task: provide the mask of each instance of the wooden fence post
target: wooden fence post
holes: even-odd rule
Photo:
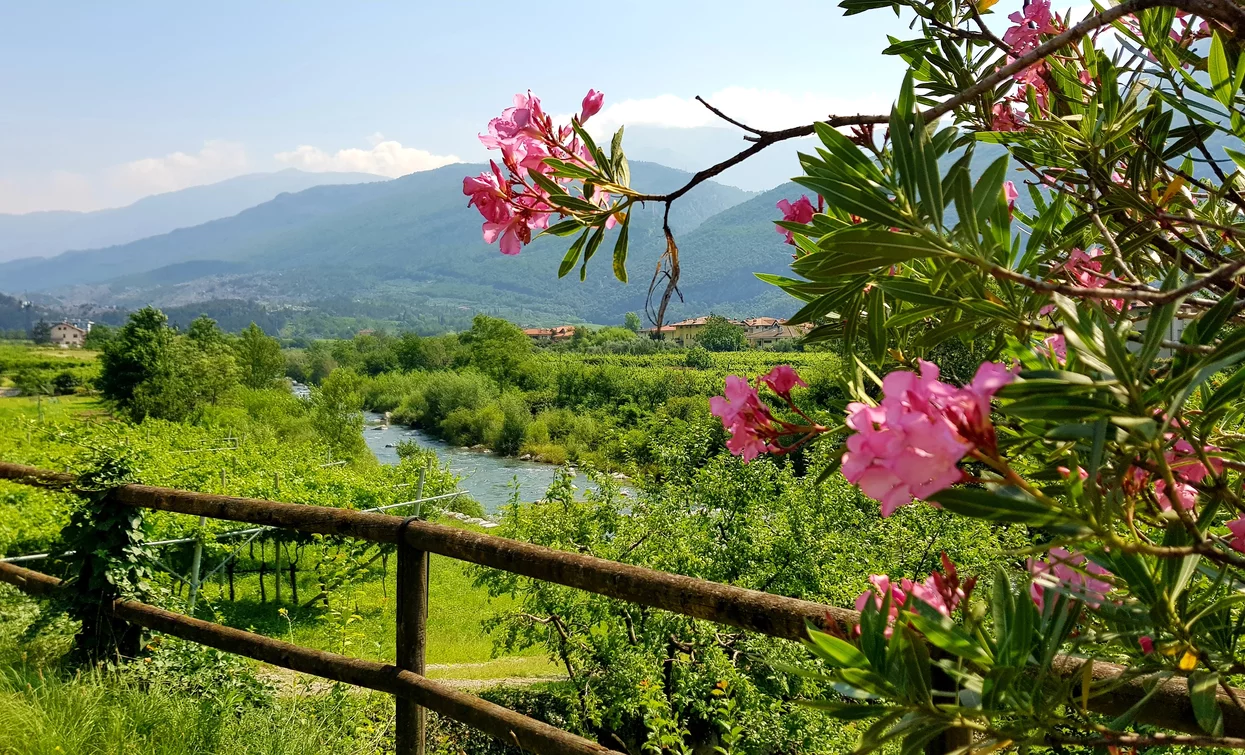
[[[404,538],[405,526],[413,517],[407,519],[399,532],[397,549],[396,626],[396,662],[398,667],[421,675],[425,674],[425,658],[429,555],[426,551],[416,549],[407,544]],[[396,755],[424,755],[426,740],[426,710],[412,701],[397,697],[396,702]]]

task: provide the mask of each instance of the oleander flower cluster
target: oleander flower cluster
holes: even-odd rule
[[[501,163],[491,159],[489,170],[463,180],[463,192],[484,219],[482,230],[485,243],[499,242],[502,254],[515,255],[532,240],[533,234],[549,228],[551,221],[566,213],[550,200],[549,182],[569,188],[574,180],[555,177],[550,159],[572,164],[589,171],[595,168],[595,158],[571,124],[555,125],[551,116],[543,110],[540,100],[530,92],[515,95],[511,106],[489,122],[487,133],[478,135],[486,149],[500,151]],[[580,127],[602,109],[603,94],[591,89],[582,100],[580,113],[572,119]],[[582,184],[579,191],[582,199],[604,209],[610,207],[612,198],[607,192]],[[617,221],[612,214],[606,220],[606,227],[613,227]]]

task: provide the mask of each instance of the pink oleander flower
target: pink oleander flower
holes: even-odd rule
[[[1065,479],[1070,479],[1071,475],[1071,471],[1068,467],[1062,466],[1058,466],[1057,469],[1058,473]],[[1077,470],[1078,476],[1082,481],[1088,479],[1088,472],[1083,468],[1078,466]]]
[[[1044,352],[1048,357],[1061,364],[1066,362],[1067,357],[1066,338],[1059,334],[1052,334],[1043,340],[1044,347],[1039,347],[1038,352]]]
[[[1185,511],[1195,508],[1198,494],[1197,487],[1210,472],[1200,459],[1193,446],[1187,440],[1180,438],[1164,454],[1165,459],[1172,472],[1174,483],[1174,496],[1168,496],[1168,487],[1165,479],[1157,478],[1154,484],[1154,492],[1160,508],[1165,511],[1171,511],[1173,497]],[[1216,457],[1208,456],[1212,468],[1217,475],[1222,472],[1222,461]],[[1206,446],[1202,449],[1208,453],[1220,451],[1216,447]]]
[[[1009,218],[1014,211],[1016,203],[1019,197],[1019,193],[1015,185],[1011,180],[1004,183],[1004,192],[1005,198],[1008,204]]]
[[[886,596],[890,596],[885,637],[891,637],[893,626],[901,609],[911,609],[908,599],[913,598],[926,604],[944,616],[949,617],[960,604],[967,600],[975,585],[977,578],[971,578],[963,582],[959,579],[954,563],[943,553],[941,557],[943,572],[934,571],[923,583],[916,583],[906,578],[902,579],[899,585],[895,585],[887,575],[873,575],[869,577],[870,587],[858,596],[855,605],[856,611],[863,611],[872,599],[875,609],[881,610]]]
[[[799,199],[794,202],[784,199],[778,202],[776,206],[782,212],[784,221],[806,224],[810,222],[815,214],[816,210],[806,195],[802,195]],[[777,226],[777,231],[785,236],[787,244],[794,244],[792,231]]]
[[[463,181],[463,193],[471,198],[467,206],[475,206],[487,222],[504,223],[512,217],[513,212],[509,204],[509,188],[501,177],[499,167],[493,162],[491,172],[486,171],[475,177],[466,177]]]
[[[1154,644],[1153,639],[1149,636],[1143,636],[1138,639],[1138,643],[1144,655],[1148,655],[1154,653]]]
[[[800,378],[793,368],[788,365],[777,365],[770,372],[759,378],[777,394],[784,397],[789,396],[791,390],[796,386],[807,387],[807,383]]]
[[[1231,533],[1232,537],[1230,543],[1231,547],[1241,553],[1245,553],[1245,513],[1235,519],[1226,523],[1227,527]]]
[[[720,418],[724,426],[731,434],[726,446],[733,454],[742,456],[745,461],[749,461],[770,450],[767,436],[774,423],[774,419],[768,408],[761,400],[755,387],[743,378],[733,375],[726,378],[725,396],[715,396],[710,399],[711,413]]]
[[[1054,34],[1060,31],[1052,16],[1050,0],[1028,0],[1022,11],[1011,14],[1008,18],[1015,26],[1010,27],[1004,32],[1003,41],[1011,47],[1014,55],[1020,56],[1036,48],[1040,43],[1040,35],[1045,34]]]
[[[711,413],[719,417],[730,436],[726,445],[733,454],[742,456],[745,462],[750,461],[762,453],[787,453],[828,429],[807,418],[791,401],[790,391],[796,386],[807,385],[790,366],[780,365],[757,379],[756,387],[740,376],[727,376],[725,395],[710,398]],[[774,417],[769,408],[761,399],[757,389],[763,383],[785,401],[792,410],[808,423],[796,424]],[[782,439],[789,436],[800,436],[792,445],[783,445]]]
[[[1045,114],[1048,110],[1048,102],[1049,86],[1045,77],[1046,67],[1044,62],[1040,62],[1021,71],[1013,77],[1018,85],[1017,91],[1012,98],[1021,102],[1027,101],[1027,89],[1032,89],[1040,111]],[[1009,64],[1014,59],[1009,58]]]
[[[1111,588],[1111,583],[1094,577],[1112,577],[1111,572],[1087,559],[1083,554],[1068,551],[1062,548],[1052,548],[1044,561],[1029,559],[1027,565],[1033,580],[1030,587],[1030,594],[1039,611],[1044,610],[1046,590],[1056,588],[1063,590],[1092,608],[1098,608]]]
[[[505,175],[495,161],[491,173],[464,180],[464,194],[470,196],[469,206],[476,206],[484,218],[482,233],[486,243],[500,242],[501,252],[510,255],[518,254],[523,246],[531,242],[534,232],[548,228],[551,218],[568,214],[550,205],[548,193],[531,176],[540,174],[568,187],[575,183],[569,179],[552,179],[553,168],[544,162],[551,157],[590,166],[594,164],[585,144],[580,142],[571,125],[556,126],[541,107],[540,100],[530,92],[514,95],[513,104],[488,123],[488,133],[479,135],[480,140],[487,148],[501,152]],[[600,111],[604,95],[590,89],[582,102],[581,122]],[[612,208],[613,196],[598,190],[590,197],[585,194],[582,198],[604,209]],[[604,222],[606,228],[614,227],[619,219],[611,213]]]
[[[579,116],[579,122],[582,126],[591,117],[599,112],[602,108],[604,95],[594,89],[590,89],[583,99],[581,107],[581,112]]]
[[[1113,282],[1110,278],[1102,274],[1102,263],[1099,258],[1105,253],[1099,248],[1092,248],[1087,251],[1074,248],[1065,262],[1052,266],[1052,272],[1065,271],[1076,285],[1086,288],[1102,288]],[[1110,299],[1106,301],[1110,307],[1118,311],[1123,311],[1126,302],[1122,299]]]
[[[531,127],[540,120],[543,114],[539,99],[530,92],[526,94],[515,94],[513,100],[513,106],[504,110],[500,116],[491,120],[488,125],[489,134],[479,136],[480,141],[489,149],[500,149],[503,145],[522,135],[537,136],[539,134],[530,132]]]
[[[846,424],[856,432],[847,439],[847,450],[842,459],[842,471],[847,480],[859,486],[866,495],[880,502],[883,516],[889,516],[898,508],[928,497],[964,478],[957,463],[976,447],[994,451],[995,435],[989,420],[990,399],[997,390],[1015,377],[1013,373],[1000,365],[984,363],[970,385],[960,389],[939,380],[938,366],[921,360],[919,374],[908,371],[893,371],[883,379],[883,400],[876,408],[860,403],[849,404]]]
[[[992,109],[992,118],[990,130],[997,132],[1016,132],[1023,131],[1026,127],[1024,114],[1013,109],[1011,103],[1005,102],[994,105]]]

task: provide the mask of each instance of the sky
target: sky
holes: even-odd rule
[[[112,3],[6,3],[0,15],[0,214],[56,209],[88,210],[125,205],[143,196],[289,166],[312,171],[359,171],[389,176],[487,157],[475,137],[518,91],[533,90],[550,113],[574,113],[589,87],[605,92],[606,109],[595,119],[598,130],[628,123],[678,127],[722,125],[691,99],[699,94],[744,122],[766,128],[799,125],[825,114],[887,111],[904,72],[901,60],[879,55],[888,34],[909,38],[905,25],[885,10],[845,18],[835,2],[692,2],[684,0],[531,4],[491,2],[384,2],[150,3],[120,1]]]

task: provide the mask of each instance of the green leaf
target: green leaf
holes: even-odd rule
[[[1195,671],[1189,675],[1188,683],[1190,699],[1197,722],[1204,731],[1215,736],[1223,736],[1223,715],[1217,699],[1217,690],[1219,682],[1218,672]]]
[[[999,488],[1000,492],[1008,490],[1008,494],[976,488],[948,488],[930,496],[928,500],[938,503],[949,511],[965,516],[991,521],[1013,522],[1039,526],[1065,521],[1066,517],[1062,511],[1049,506],[1014,488]]]
[[[623,221],[615,246],[613,254],[613,271],[616,278],[623,283],[628,283],[626,268],[626,263],[628,248],[628,242],[629,224],[631,216],[629,211]]]
[[[544,230],[541,235],[568,236],[578,231],[583,228],[583,224],[576,220],[572,219],[568,219],[555,224]]]
[[[866,305],[868,317],[867,325],[868,329],[867,336],[872,356],[875,363],[880,365],[885,360],[888,345],[885,301],[882,289],[875,287],[866,294]]]
[[[1213,35],[1207,60],[1207,68],[1214,97],[1226,108],[1231,110],[1235,92],[1233,73],[1230,68],[1223,42],[1217,30]]]
[[[870,665],[866,656],[854,645],[842,639],[809,627],[809,640],[805,643],[813,654],[828,664],[836,668],[858,668],[867,669]]]
[[[984,667],[989,667],[993,660],[989,653],[973,638],[948,618],[923,602],[924,601],[910,601],[917,606],[918,612],[907,612],[908,617],[917,630],[924,634],[931,644],[949,653]]]
[[[842,275],[877,270],[914,259],[942,255],[946,252],[934,246],[926,238],[898,232],[858,227],[851,227],[821,239],[818,252],[801,257],[792,264],[793,271],[811,280],[834,278]]]
[[[890,201],[888,196],[874,189],[872,185],[862,180],[853,181],[850,176],[801,176],[793,179],[796,183],[814,191],[826,199],[829,206],[883,226],[908,227],[912,225],[911,221],[902,216]]]
[[[591,236],[585,248],[581,270],[581,281],[586,280],[586,266],[602,242],[606,224],[602,223]]]
[[[976,215],[979,226],[985,226],[990,217],[1000,205],[1006,206],[1003,194],[1003,183],[1009,163],[1009,157],[1004,155],[993,162],[980,176],[973,189],[973,201]]]
[[[852,721],[865,720],[882,716],[894,712],[895,708],[882,705],[875,705],[826,700],[795,700],[795,704],[805,707],[816,709],[837,720]]]
[[[1167,334],[1179,302],[1169,302],[1156,308],[1152,308],[1150,315],[1147,319],[1141,347],[1137,357],[1139,374],[1145,374],[1160,350],[1161,344]],[[1172,290],[1179,279],[1179,269],[1174,266],[1163,286],[1163,291]]]
[[[578,261],[582,249],[587,239],[588,235],[590,229],[585,229],[583,233],[571,246],[567,252],[559,268],[558,277],[564,277],[572,269]]]

